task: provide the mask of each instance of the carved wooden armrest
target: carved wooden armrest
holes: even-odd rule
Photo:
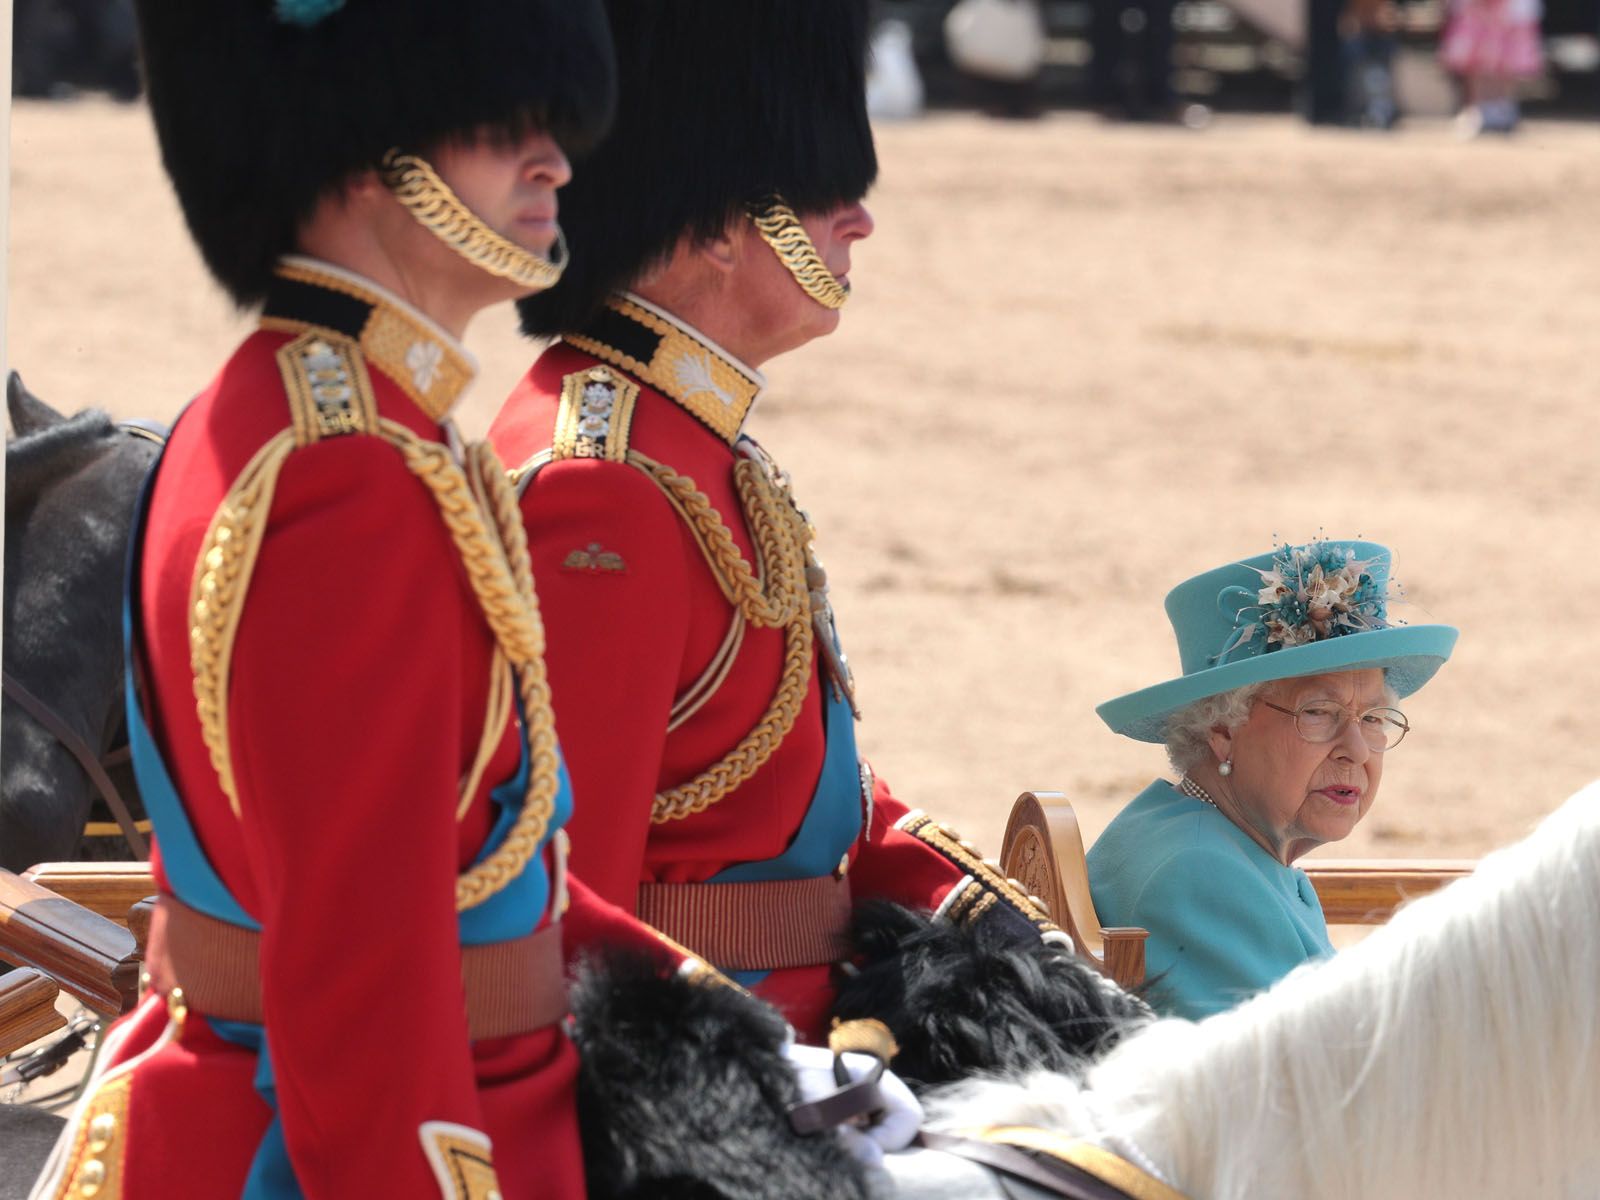
[[[1407,900],[1428,894],[1471,873],[1476,864],[1471,860],[1430,859],[1426,860],[1370,860],[1308,859],[1300,863],[1317,891],[1328,925],[1382,925]]]
[[[147,862],[50,862],[38,864],[23,872],[23,877],[110,920],[126,925],[129,908],[156,891],[150,866]]]
[[[134,937],[126,928],[31,881],[7,871],[0,871],[0,960],[41,972],[97,1013],[116,1016],[134,1003],[141,964]]]
[[[1013,806],[1002,843],[1001,869],[1046,903],[1052,920],[1068,934],[1078,952],[1123,987],[1135,987],[1145,980],[1145,929],[1102,926],[1095,911],[1089,888],[1082,835],[1069,801],[1061,793],[1045,791],[1023,792]]]
[[[59,989],[51,979],[34,969],[20,969],[0,977],[0,1055],[6,1055],[65,1026],[66,1020],[55,1007]]]
[[[130,907],[126,916],[125,924],[134,937],[136,946],[141,960],[145,955],[148,944],[150,927],[158,897],[153,895],[146,897]]]

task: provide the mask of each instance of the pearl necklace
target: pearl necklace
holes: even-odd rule
[[[1216,801],[1201,787],[1186,774],[1180,779],[1177,790],[1204,803],[1216,808]]]

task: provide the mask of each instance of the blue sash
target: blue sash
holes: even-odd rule
[[[776,857],[737,864],[713,875],[707,882],[756,882],[806,879],[832,874],[861,835],[863,816],[862,786],[853,715],[847,699],[835,695],[829,681],[823,677],[825,759],[803,823],[785,850]],[[765,970],[730,973],[742,987],[753,987],[769,974]]]

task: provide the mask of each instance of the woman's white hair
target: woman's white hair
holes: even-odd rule
[[[1208,737],[1215,728],[1236,729],[1248,719],[1251,705],[1267,684],[1261,681],[1204,698],[1180,710],[1168,719],[1164,732],[1168,758],[1175,770],[1183,775],[1212,755]]]
[[[1168,757],[1174,769],[1181,774],[1187,773],[1212,755],[1208,737],[1215,728],[1237,729],[1248,719],[1252,704],[1273,681],[1265,681],[1248,685],[1204,698],[1174,713],[1167,721],[1164,737]],[[1398,705],[1398,696],[1385,678],[1384,686],[1385,703],[1390,706]]]
[[[1021,1081],[970,1084],[935,1103],[936,1118],[946,1125],[1032,1124],[1093,1140],[1151,1168],[1188,1196],[1210,1200],[1271,1197],[1429,1200],[1464,1196],[1593,1197],[1600,1174],[1600,882],[1600,786],[1597,782],[1575,796],[1524,842],[1486,857],[1471,877],[1402,909],[1388,925],[1333,959],[1300,968],[1263,996],[1198,1024],[1176,1019],[1158,1021],[1125,1041],[1079,1078],[1043,1072]]]

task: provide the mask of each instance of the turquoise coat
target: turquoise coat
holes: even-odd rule
[[[1087,854],[1090,887],[1097,913],[1104,926],[1139,926],[1151,933],[1146,946],[1147,979],[1153,981],[1148,998],[1160,1013],[1197,1019],[1219,1012],[1268,987],[1302,962],[1333,954],[1321,905],[1305,872],[1279,863],[1214,807],[1183,794],[1165,780],[1147,786],[1111,823]]]

